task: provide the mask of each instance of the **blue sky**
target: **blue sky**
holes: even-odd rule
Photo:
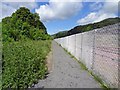
[[[78,25],[83,25],[91,23],[98,22],[107,18],[116,17],[118,16],[118,0],[115,0],[114,2],[107,0],[103,2],[96,1],[92,2],[83,2],[81,1],[79,2],[75,0],[64,0],[60,2],[61,1],[55,0],[47,0],[47,2],[37,2],[40,0],[16,0],[18,1],[12,0],[3,0],[2,5],[2,16],[0,18],[1,19],[7,16],[9,16],[19,8],[19,7],[24,6],[28,8],[34,13],[38,13],[42,22],[43,22],[47,29],[47,31],[49,34],[53,34],[58,32],[60,31],[69,30]]]
[[[55,33],[59,32],[60,31],[69,30],[78,25],[77,20],[79,20],[81,18],[85,17],[90,11],[88,7],[89,7],[88,4],[89,6],[89,2],[85,2],[87,3],[84,3],[85,7],[82,7],[84,8],[75,15],[71,16],[71,17],[64,20],[54,20],[50,22],[46,22],[44,23],[48,28],[48,33],[52,34]]]

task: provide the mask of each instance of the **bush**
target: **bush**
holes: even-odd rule
[[[41,40],[45,37],[43,36],[46,35],[48,35],[46,29],[46,28],[42,22],[41,23],[40,18],[38,14],[36,13],[31,13],[29,9],[24,7],[19,8],[15,13],[13,13],[10,17],[6,17],[2,19],[2,27],[3,41],[12,41],[12,40],[16,41],[21,40],[21,37],[25,36],[25,37],[35,40],[39,40],[37,39]],[[43,33],[44,35],[42,35]]]
[[[50,50],[51,46],[51,41],[45,40],[47,41],[38,41],[28,40],[28,39],[26,40],[15,42],[14,41],[10,43],[11,42],[4,42],[3,45],[3,59],[2,63],[3,67],[2,77],[3,81],[3,88],[9,88],[7,87],[14,88],[26,88],[34,83],[39,79],[43,79],[44,78],[46,73],[47,73],[47,68],[45,62],[46,56]]]

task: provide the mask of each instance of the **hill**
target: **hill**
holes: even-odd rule
[[[99,22],[95,23],[93,23],[85,25],[81,25],[77,26],[70,30],[56,33],[57,34],[52,35],[54,39],[55,38],[59,38],[71,35],[84,32],[89,31],[94,29],[101,28],[105,26],[114,24],[119,22],[120,20],[120,18],[118,17],[114,18],[109,18]]]

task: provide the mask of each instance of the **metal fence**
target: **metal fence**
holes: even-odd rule
[[[73,55],[79,60],[86,65],[87,68],[92,71],[99,76],[108,84],[112,87],[117,88],[118,88],[119,79],[118,76],[118,65],[120,62],[119,57],[118,59],[119,53],[120,52],[118,52],[120,48],[118,44],[119,40],[120,40],[118,36],[119,34],[119,28],[120,23],[112,25],[110,25],[105,27],[82,33],[76,34],[62,38],[55,39],[56,42],[60,44],[61,44],[61,46],[65,48]]]

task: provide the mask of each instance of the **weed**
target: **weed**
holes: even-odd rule
[[[51,46],[51,42],[46,40],[47,41],[39,41],[28,40],[24,41],[12,42],[6,43],[8,42],[3,43],[3,51],[2,66],[3,64],[2,71],[2,87],[5,88],[26,88],[34,83],[36,83],[38,79],[42,79],[45,78],[45,74],[47,73],[47,68],[45,64],[45,59],[50,50]]]

